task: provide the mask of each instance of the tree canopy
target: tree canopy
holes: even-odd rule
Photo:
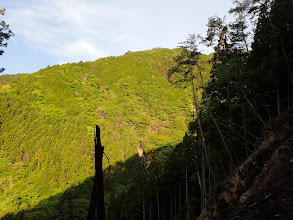
[[[8,43],[7,42],[10,38],[14,36],[14,34],[10,28],[8,23],[7,25],[5,21],[1,21],[0,24],[0,47],[7,47]],[[0,15],[4,15],[5,13],[5,9],[0,9]],[[4,51],[3,49],[0,49],[0,55],[3,55]],[[5,70],[4,68],[0,68],[0,73],[4,71]]]

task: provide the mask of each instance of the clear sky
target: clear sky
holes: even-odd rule
[[[129,51],[140,51],[158,47],[167,48],[176,48],[180,42],[184,41],[188,35],[193,33],[198,34],[205,32],[208,18],[216,14],[222,18],[232,6],[232,0],[104,0],[1,0],[0,8],[6,8],[6,16],[0,16],[0,19],[8,23],[15,34],[8,42],[8,47],[4,48],[5,52],[0,58],[0,66],[6,69],[2,74],[32,73],[48,66],[65,63],[82,61],[93,61],[105,56],[119,56]]]

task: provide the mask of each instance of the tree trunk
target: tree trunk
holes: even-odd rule
[[[103,175],[102,166],[102,161],[104,149],[101,145],[100,133],[100,129],[96,124],[95,148],[95,174],[94,185],[92,190],[92,194],[91,198],[90,205],[88,212],[88,220],[94,220],[95,216],[95,211],[97,208],[97,219],[100,220],[105,220],[105,216],[104,195]]]
[[[202,197],[203,205],[203,209],[207,208],[206,207],[206,187],[205,172],[205,168],[204,155],[202,151],[202,182],[203,190]]]
[[[242,29],[242,37],[245,44],[245,45],[247,52],[249,51],[247,42],[244,35],[244,29]]]
[[[188,175],[187,164],[185,170],[186,187],[186,199],[185,197],[186,203],[186,219],[188,220],[190,219],[189,208],[190,208],[189,205],[189,196],[188,181]]]
[[[282,51],[287,67],[288,72],[291,80],[291,84],[293,87],[293,75],[291,67],[289,61],[286,49],[283,41],[283,37],[281,32],[273,23],[270,17],[269,16],[267,17],[269,21],[271,26],[275,29],[280,38],[281,48],[282,46]]]
[[[230,127],[233,132],[233,125],[232,110],[231,104],[230,93],[229,82],[227,82],[227,93],[228,99],[229,113],[229,117]],[[201,76],[201,73],[200,74]],[[203,85],[203,82],[202,83]]]
[[[206,142],[205,140],[203,131],[201,123],[199,116],[198,106],[196,97],[195,93],[195,89],[193,80],[193,76],[191,62],[191,53],[190,51],[189,63],[190,79],[192,84],[193,94],[193,101],[194,107],[196,111],[196,115],[198,123],[199,126],[202,139],[203,149],[204,147],[205,154],[209,168],[209,170],[211,173],[213,180],[214,178],[214,176],[213,171],[211,167],[209,156],[207,150]]]
[[[145,198],[143,198],[143,220],[146,220],[146,211],[145,202]]]
[[[195,151],[195,159],[196,171],[198,179],[198,181],[200,189],[201,195],[203,195],[203,191],[202,182],[200,175],[200,173],[198,163],[198,158],[196,148]],[[201,213],[203,210],[203,202],[201,198],[201,204],[200,202],[201,206],[200,204],[201,208],[200,206],[201,209]]]
[[[212,120],[216,127],[219,134],[228,154],[230,161],[232,165],[232,167],[235,167],[235,163],[230,150],[221,131],[216,120],[213,116],[210,106],[210,105],[207,94],[206,89],[204,85],[203,79],[199,65],[197,65],[199,72],[200,77],[202,86],[203,87],[206,100],[208,108],[209,113]],[[231,109],[230,110],[231,112]]]
[[[149,219],[151,220],[152,218],[152,199],[150,199],[149,213]]]
[[[157,208],[158,220],[160,220],[160,206],[159,193],[158,186],[157,188],[157,196],[156,194],[157,200]]]
[[[173,211],[172,213],[173,207],[173,189],[170,196],[170,219],[173,219]]]
[[[288,93],[287,97],[288,95],[287,101],[288,99],[288,103],[287,107],[289,110],[290,106],[290,84],[288,79]],[[289,78],[289,77],[288,76],[288,78]],[[292,0],[292,1],[293,1],[293,0]]]
[[[256,109],[248,98],[245,92],[243,87],[242,82],[240,82],[241,86],[241,87],[239,86],[240,91],[242,92],[243,96],[249,105],[254,111],[254,112],[260,121],[262,122],[262,123],[264,127],[265,123],[261,116],[257,111]]]
[[[226,49],[225,36],[224,32],[223,34],[222,32],[222,36],[221,36],[223,44],[224,51],[225,57],[225,63],[229,62],[228,61]]]
[[[277,83],[277,104],[278,116],[281,112],[280,103],[280,92],[279,83]]]
[[[174,219],[176,219],[177,213],[177,189],[176,191],[177,188],[175,184],[175,195],[174,204],[175,202],[174,207]]]
[[[243,129],[244,134],[244,138],[247,139],[246,131],[245,129],[246,125],[245,120],[245,112],[243,100],[243,96],[241,100],[242,100],[242,118],[244,130]],[[248,151],[247,147],[248,149],[247,142],[245,142],[245,151],[246,155],[244,156],[248,157]]]
[[[179,181],[179,206],[178,204],[179,210],[182,204],[181,199],[181,181]]]

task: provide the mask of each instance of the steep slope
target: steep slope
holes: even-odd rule
[[[0,165],[1,169],[0,178],[0,217],[6,213],[26,208],[37,203],[43,199],[61,192],[72,185],[82,181],[93,174],[93,148],[94,124],[101,126],[102,143],[105,147],[105,152],[112,166],[119,161],[124,161],[137,153],[136,147],[141,146],[148,150],[178,143],[186,130],[186,123],[190,120],[191,112],[190,92],[186,89],[179,89],[170,84],[167,76],[168,70],[173,64],[172,58],[178,50],[160,49],[126,54],[120,57],[110,57],[101,59],[94,62],[83,62],[53,66],[41,70],[33,74],[0,77]],[[208,78],[208,66],[204,77]],[[104,159],[104,167],[108,166],[108,162]]]
[[[219,195],[217,200],[210,211],[202,214],[199,219],[229,219],[233,220],[240,219],[293,219],[293,191],[292,187],[293,177],[293,138],[292,134],[293,126],[293,107],[291,109],[268,122],[262,132],[262,134],[257,143],[257,148],[255,152],[247,158],[231,176],[222,183],[222,187],[218,191]]]

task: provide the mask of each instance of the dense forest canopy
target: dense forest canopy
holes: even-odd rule
[[[94,174],[94,149],[93,144],[95,123],[101,127],[102,141],[108,161],[105,157],[104,166],[107,170],[129,159],[142,148],[146,151],[153,150],[166,146],[172,146],[180,142],[181,138],[187,130],[187,123],[191,118],[192,110],[188,88],[177,88],[168,82],[168,69],[175,63],[171,58],[177,54],[179,50],[161,49],[133,53],[128,53],[120,57],[110,57],[91,62],[82,62],[45,68],[34,74],[4,75],[0,76],[0,107],[0,119],[1,167],[5,168],[1,174],[1,198],[2,215],[8,211],[19,210],[65,190],[69,187],[82,182]],[[205,80],[208,80],[208,56],[202,55],[201,60],[206,63]]]
[[[157,49],[101,59],[94,62],[85,62],[49,67],[33,74],[0,77],[0,132],[1,182],[0,206],[5,208],[0,213],[3,219],[52,219],[85,219],[88,207],[93,173],[93,128],[95,123],[101,126],[102,140],[109,163],[104,157],[105,193],[106,213],[107,219],[194,219],[211,212],[215,219],[228,219],[236,205],[236,200],[229,203],[219,196],[224,190],[223,181],[237,170],[243,161],[253,155],[253,161],[237,172],[241,177],[241,182],[232,193],[242,195],[252,186],[255,178],[273,154],[277,144],[256,154],[260,133],[272,119],[290,109],[293,103],[293,5],[291,0],[234,0],[234,7],[228,12],[236,18],[229,22],[217,16],[211,17],[207,23],[208,30],[205,36],[192,34],[176,49]],[[199,45],[214,47],[214,53],[208,56],[201,54]],[[282,138],[287,138],[287,132]]]

